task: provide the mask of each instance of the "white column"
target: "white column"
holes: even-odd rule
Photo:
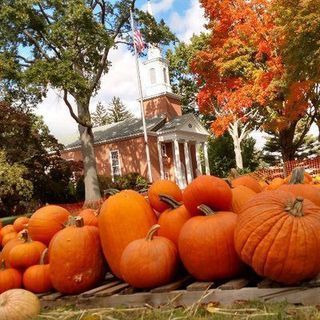
[[[200,174],[202,174],[202,168],[200,155],[200,151],[201,145],[200,143],[196,143],[195,147],[196,151],[196,157],[197,169]]]
[[[164,170],[163,161],[162,154],[161,143],[158,139],[157,143],[158,151],[158,156],[160,171],[160,175],[161,179],[164,179]]]
[[[193,178],[192,168],[191,163],[189,147],[187,140],[186,142],[185,140],[184,145],[185,163],[186,163],[187,181],[188,183],[192,183],[191,182]]]
[[[205,164],[205,171],[206,175],[210,175],[209,161],[208,156],[208,143],[206,142],[204,142],[204,149],[203,149]]]
[[[179,186],[179,187],[183,188],[186,186],[183,186],[182,175],[181,163],[180,156],[179,143],[177,139],[176,138],[173,142],[174,160],[174,165],[176,182]]]

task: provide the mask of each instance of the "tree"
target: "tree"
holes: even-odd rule
[[[98,184],[92,127],[92,123],[89,107],[91,99],[99,90],[101,76],[112,67],[108,58],[111,49],[115,49],[123,43],[133,47],[130,38],[130,10],[133,10],[138,20],[137,24],[148,43],[156,43],[167,44],[175,38],[163,21],[157,22],[148,14],[134,9],[135,0],[110,1],[66,0],[43,1],[23,0],[16,1],[4,0],[0,6],[0,54],[1,92],[6,98],[24,105],[27,101],[34,104],[42,98],[49,87],[59,90],[71,115],[78,125],[82,149],[85,180],[85,193],[87,202],[94,202],[101,198]]]
[[[288,67],[282,59],[282,34],[277,32],[271,2],[267,0],[253,0],[249,1],[237,0],[201,0],[202,5],[209,20],[208,28],[211,32],[207,47],[199,52],[192,62],[192,69],[196,74],[200,90],[197,98],[201,113],[215,114],[216,118],[211,127],[216,135],[221,135],[233,125],[239,123],[232,129],[240,138],[239,125],[248,129],[258,126],[268,131],[278,132],[280,138],[287,143],[281,143],[284,160],[288,160],[292,157],[293,143],[293,136],[298,120],[307,115],[309,120],[306,124],[304,134],[306,134],[315,117],[317,106],[311,105],[308,97],[314,90],[314,83],[310,81],[291,81],[287,74]],[[240,149],[235,140],[235,151]]]
[[[106,109],[101,102],[98,102],[96,109],[97,110],[93,113],[92,114],[92,122],[94,127],[106,125],[108,123],[107,121],[107,117],[106,113],[107,113]]]
[[[119,97],[113,97],[111,102],[109,104],[106,115],[107,121],[109,123],[114,123],[122,121],[128,119],[133,118],[133,114],[128,110]]]

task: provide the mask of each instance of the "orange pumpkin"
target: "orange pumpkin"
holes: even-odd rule
[[[153,209],[160,213],[171,207],[166,203],[162,201],[161,200],[159,196],[160,194],[164,194],[169,196],[173,198],[174,200],[178,202],[182,200],[182,192],[178,185],[174,182],[169,180],[157,180],[149,187],[148,192],[148,198],[149,202]]]
[[[162,237],[154,237],[155,232],[160,228],[160,225],[154,225],[149,231],[145,239],[140,239],[132,241],[124,250],[121,258],[120,267],[122,278],[128,283],[134,287],[139,288],[151,288],[167,284],[168,283],[173,280],[177,270],[179,262],[177,249],[173,242],[166,238]]]
[[[291,193],[278,190],[274,191],[267,191],[257,195],[250,199],[241,212],[235,232],[235,246],[236,250],[243,261],[251,266],[258,274],[286,284],[292,284],[307,279],[315,277],[320,271],[320,252],[319,248],[320,240],[320,208],[307,199],[297,198]]]
[[[22,282],[22,277],[21,273],[17,270],[12,268],[5,268],[5,263],[3,259],[1,263],[0,276],[0,293],[2,293],[10,289],[17,288],[21,288]]]
[[[209,281],[237,276],[241,272],[243,265],[238,256],[234,248],[234,230],[236,226],[238,215],[232,212],[218,212],[214,213],[209,207],[203,205],[199,208],[207,214],[204,216],[199,216],[193,217],[186,222],[182,228],[179,237],[179,244],[178,246],[181,260],[189,273],[199,281]]]
[[[283,178],[277,177],[273,179],[270,183],[265,189],[265,190],[269,190],[269,191],[278,189],[280,187],[285,183],[285,180]]]
[[[29,221],[29,219],[30,218],[22,216],[24,217],[18,217],[14,222],[13,226],[15,230],[17,233],[21,231],[26,228]]]
[[[258,180],[258,182],[260,185],[263,191],[264,190],[268,187],[269,184],[265,181],[263,180]]]
[[[53,287],[61,293],[70,294],[77,294],[85,291],[93,287],[104,276],[104,261],[101,249],[99,234],[97,228],[93,226],[85,226],[81,217],[70,217],[70,225],[57,233],[52,240],[50,247],[50,262],[49,267],[50,273],[50,277]]]
[[[96,210],[90,209],[83,209],[79,214],[79,216],[83,218],[84,224],[85,225],[90,225],[98,227],[98,215]]]
[[[24,288],[35,293],[42,293],[49,292],[53,288],[51,283],[49,265],[48,263],[45,263],[46,254],[48,253],[46,248],[41,255],[39,264],[31,266],[24,271],[23,278],[23,284]]]
[[[214,210],[230,210],[231,206],[232,198],[232,194],[231,189],[227,182],[217,177],[206,175],[202,175],[193,180],[185,189],[183,195],[183,202],[188,211],[193,215],[196,215],[201,213],[198,208],[201,204],[205,204]]]
[[[253,190],[245,186],[241,185],[231,189],[232,193],[232,211],[235,213],[239,214],[244,204],[252,197],[257,193],[253,191]]]
[[[10,267],[9,259],[9,255],[12,248],[19,244],[25,243],[21,236],[17,238],[13,239],[9,241],[8,242],[3,248],[1,254],[2,252],[2,259],[5,261],[6,267]]]
[[[48,245],[53,236],[59,231],[64,228],[64,225],[67,221],[69,216],[69,212],[65,209],[59,206],[52,205],[48,205],[39,209],[33,214],[29,220],[28,225],[28,230],[32,239],[43,242],[44,244]]]
[[[180,231],[185,222],[191,218],[191,215],[184,205],[175,201],[174,199],[166,195],[159,195],[160,199],[170,205],[172,209],[168,209],[162,212],[158,220],[158,224],[161,226],[158,232],[158,235],[166,238],[170,240],[177,246],[178,244],[178,239]]]
[[[12,224],[9,224],[5,226],[0,229],[0,233],[2,237],[9,233],[14,232],[15,232],[15,230]]]
[[[3,237],[1,242],[2,244],[2,246],[4,246],[11,240],[16,238],[18,234],[15,232],[9,232],[11,233],[6,233]]]
[[[37,264],[44,249],[46,248],[45,245],[37,241],[32,241],[26,229],[22,236],[23,242],[14,246],[10,251],[9,256],[9,262],[12,267],[19,269],[24,269],[29,267],[29,266]]]
[[[255,192],[258,193],[262,191],[262,188],[259,183],[256,179],[248,175],[242,175],[244,176],[240,176],[232,180],[232,186],[234,187],[241,186],[239,185],[245,186],[251,189]]]
[[[120,259],[124,249],[131,241],[143,238],[151,227],[156,223],[156,217],[151,207],[143,196],[134,191],[124,190],[108,198],[103,204],[100,210],[99,219],[99,231],[104,255],[112,271],[117,277],[121,278],[120,265]]]

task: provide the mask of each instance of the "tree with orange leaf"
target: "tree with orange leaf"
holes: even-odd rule
[[[271,6],[273,1],[265,0],[200,0],[209,21],[207,27],[211,33],[208,45],[205,50],[199,51],[191,66],[197,77],[200,88],[198,99],[200,111],[204,113],[215,114],[216,118],[211,127],[215,134],[219,135],[228,130],[236,124],[234,141],[235,153],[239,152],[239,139],[241,135],[241,127],[247,130],[251,125],[257,125],[266,130],[277,132],[286,142],[282,144],[281,152],[284,160],[290,160],[293,138],[297,122],[310,111],[307,95],[313,89],[314,83],[310,81],[297,81],[292,83],[287,76],[287,66],[282,59],[283,35],[276,27],[274,14]],[[306,127],[306,134],[314,119],[314,115],[312,113]]]

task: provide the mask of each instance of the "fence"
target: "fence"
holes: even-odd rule
[[[266,180],[271,180],[277,177],[279,177],[283,178],[287,176],[291,173],[294,168],[299,167],[304,167],[306,172],[314,176],[320,175],[320,156],[315,158],[302,160],[295,160],[289,161],[274,167],[260,169],[255,172],[256,175]]]

